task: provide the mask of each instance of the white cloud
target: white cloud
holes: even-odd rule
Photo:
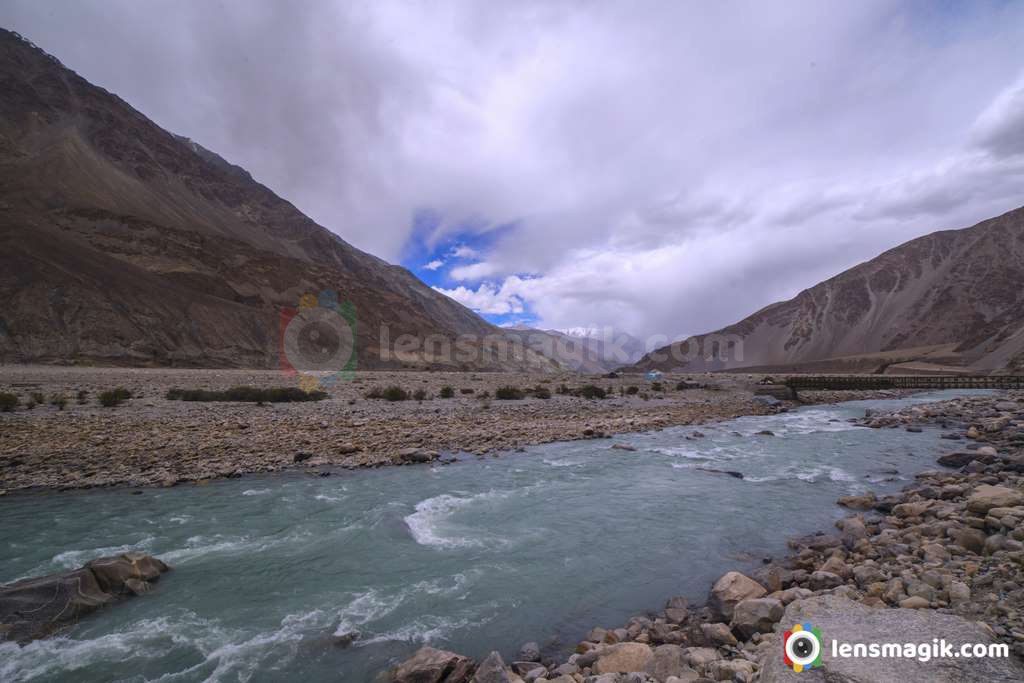
[[[429,262],[423,266],[424,269],[434,271],[445,265],[443,260],[436,259]]]
[[[600,3],[454,0],[440,5],[382,0],[326,4],[156,3],[110,0],[66,3],[59,12],[33,0],[9,0],[0,7],[0,23],[21,32],[86,77],[118,94],[161,124],[222,154],[355,245],[393,261],[404,251],[417,210],[431,209],[443,222],[427,243],[439,244],[467,225],[482,234],[504,224],[517,226],[462,245],[437,259],[460,260],[450,275],[460,286],[445,292],[488,312],[532,308],[545,326],[610,325],[642,334],[704,331],[728,323],[908,239],[938,229],[961,227],[1019,205],[1024,153],[1024,3],[895,4],[879,0],[850,3]]]

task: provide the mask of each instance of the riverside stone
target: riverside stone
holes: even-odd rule
[[[608,646],[600,651],[597,659],[593,666],[594,672],[600,674],[613,673],[645,672],[651,664],[654,658],[654,651],[647,644],[632,642],[628,642]]]
[[[770,632],[777,621],[782,617],[784,610],[781,601],[771,598],[757,598],[740,601],[735,607],[731,627],[745,639],[749,639],[756,633],[763,633]]]
[[[59,574],[25,579],[0,587],[0,624],[7,626],[0,631],[0,641],[11,640],[22,643],[47,636],[77,621],[82,617],[122,598],[140,595],[148,591],[151,584],[170,568],[158,559],[141,553],[132,552],[116,556],[99,558],[76,570]]]
[[[717,580],[713,586],[707,605],[713,616],[722,621],[731,621],[735,606],[743,600],[764,597],[767,593],[765,588],[750,578],[736,571],[730,571]]]
[[[464,683],[470,679],[473,663],[471,659],[452,652],[436,649],[428,646],[424,646],[410,657],[399,665],[387,678],[394,683]]]
[[[1018,490],[1008,488],[1003,486],[982,484],[977,487],[968,499],[967,504],[968,510],[977,513],[985,513],[992,508],[1009,507],[1024,505],[1024,493]]]

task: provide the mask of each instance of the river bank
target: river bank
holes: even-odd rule
[[[537,374],[401,372],[359,373],[353,381],[335,384],[325,401],[275,404],[201,403],[167,400],[170,388],[221,390],[238,385],[266,387],[289,385],[290,380],[273,371],[91,368],[40,366],[4,366],[0,368],[0,391],[18,395],[20,404],[11,412],[0,412],[0,492],[39,489],[165,486],[292,469],[359,468],[433,460],[443,453],[493,454],[547,442],[597,438],[684,425],[697,425],[747,415],[769,414],[780,409],[755,401],[750,388],[761,376],[666,375],[657,385],[636,374],[613,377]],[[873,397],[895,397],[909,393],[885,392],[801,392],[802,404],[827,403]],[[389,401],[365,398],[372,388],[389,386],[424,392],[424,400]],[[523,390],[547,387],[551,398],[495,399],[498,389],[507,385]],[[116,407],[99,406],[96,396],[115,387],[125,387],[133,397]],[[590,383],[606,391],[608,398],[590,399],[559,392],[564,387],[571,392]],[[680,382],[712,384],[710,389],[676,389]],[[50,402],[55,396],[67,399],[63,407]],[[443,388],[452,387],[452,398],[441,398]]]
[[[481,665],[473,681],[545,683],[693,682],[698,681],[875,680],[986,681],[1020,680],[1024,673],[1024,396],[1020,392],[907,407],[891,412],[870,412],[861,422],[866,427],[914,431],[933,426],[944,430],[943,438],[964,444],[962,451],[939,457],[940,469],[921,472],[901,492],[879,496],[871,493],[841,497],[837,502],[855,513],[836,522],[838,533],[818,533],[790,540],[791,554],[778,563],[766,557],[764,566],[748,575],[733,570],[714,582],[706,605],[692,608],[685,597],[670,597],[663,612],[636,616],[619,628],[594,627],[568,660],[543,659],[535,643],[526,643],[509,668],[495,651]],[[783,663],[783,631],[804,621],[845,642],[929,642],[938,637],[955,644],[1004,644],[1008,655],[960,659],[959,648],[945,660],[838,658],[824,648],[816,676],[794,673]],[[381,679],[409,683],[424,670],[440,671],[437,681],[456,683],[470,680],[473,664],[453,653],[425,648]]]

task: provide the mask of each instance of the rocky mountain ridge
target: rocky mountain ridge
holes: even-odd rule
[[[818,371],[894,372],[905,371],[1021,372],[1024,367],[1024,274],[1024,209],[1017,209],[965,229],[940,231],[909,241],[802,292],[789,301],[775,303],[730,326],[665,347],[645,356],[634,369],[673,369],[691,372],[755,368],[767,371]]]
[[[407,271],[353,247],[254,180],[249,173],[187,139],[165,131],[115,95],[93,85],[17,34],[0,28],[0,298],[0,361],[208,367],[277,367],[279,360],[281,311],[298,305],[301,296],[331,289],[356,308],[356,351],[360,367],[437,367],[490,370],[551,368],[554,364],[529,352],[520,357],[482,350],[461,361],[416,350],[400,360],[381,360],[381,329],[393,340],[401,335],[452,339],[460,335],[503,337],[503,333],[460,304],[432,290]]]

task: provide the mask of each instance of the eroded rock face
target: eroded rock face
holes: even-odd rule
[[[932,643],[934,638],[943,639],[957,650],[964,643],[993,643],[990,631],[982,625],[954,615],[928,610],[898,609],[877,609],[833,595],[822,595],[791,603],[765,649],[761,663],[761,683],[907,683],[911,681],[927,681],[931,683],[998,682],[1024,679],[1024,667],[1014,658],[934,658],[924,663],[915,658],[851,658],[832,657],[831,639],[844,643]],[[783,661],[782,632],[795,624],[809,622],[822,633],[822,665],[796,674]]]
[[[151,586],[169,567],[157,558],[141,553],[130,552],[122,555],[99,558],[78,569],[64,573],[26,579],[0,587],[0,623],[6,627],[0,630],[0,641],[12,640],[23,644],[52,634],[76,622],[82,617],[120,599],[148,592]]]

